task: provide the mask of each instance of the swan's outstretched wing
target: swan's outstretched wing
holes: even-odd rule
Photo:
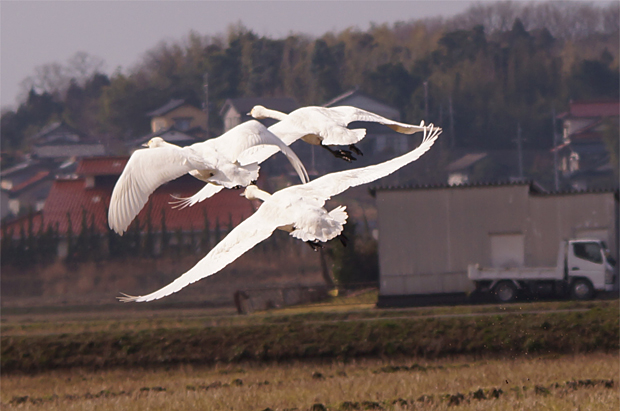
[[[301,194],[311,196],[324,201],[338,194],[343,192],[349,188],[372,182],[388,175],[396,171],[406,165],[416,160],[431,148],[442,130],[429,125],[424,132],[424,137],[419,147],[403,155],[379,164],[360,168],[333,173],[323,176],[304,185],[298,185],[284,190],[298,190]]]
[[[269,127],[268,130],[287,146],[289,146],[294,142],[306,135],[298,128],[290,126],[289,122],[285,121],[281,121]],[[273,145],[262,145],[260,146],[256,146],[249,149],[244,154],[244,160],[248,161],[250,160],[259,164],[278,152],[280,148]]]
[[[383,117],[374,113],[363,110],[355,107],[347,106],[340,106],[338,107],[332,107],[328,109],[332,119],[343,126],[345,126],[354,121],[375,122],[385,125],[394,130],[400,133],[407,134],[415,134],[413,133],[424,131],[425,128],[423,124],[417,125],[413,125],[397,122]]]
[[[271,154],[281,151],[288,159],[294,168],[303,183],[309,182],[309,178],[305,168],[295,153],[286,144],[259,122],[255,120],[251,120],[237,126],[215,139],[209,140],[205,143],[211,144],[219,153],[223,155],[231,162],[237,161],[242,165],[261,162],[270,156],[264,157],[263,156],[255,157],[256,153],[265,146],[269,146]]]
[[[170,202],[174,209],[183,209],[189,206],[192,206],[207,199],[220,192],[225,186],[207,183],[204,187],[191,197],[179,197],[173,196],[174,200]]]
[[[109,227],[122,236],[130,224],[146,203],[151,193],[161,185],[185,174],[194,169],[205,169],[210,167],[205,160],[196,155],[191,149],[171,146],[144,149],[138,150],[133,153],[115,186],[112,193],[108,217]]]
[[[188,285],[218,272],[238,258],[257,244],[269,237],[278,226],[292,223],[283,219],[280,213],[274,212],[271,207],[263,207],[263,203],[258,211],[238,225],[222,240],[201,260],[192,268],[168,285],[154,292],[144,296],[130,296],[118,297],[121,302],[145,302],[155,300],[166,296],[178,291]]]

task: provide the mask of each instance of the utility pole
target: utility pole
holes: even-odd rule
[[[556,108],[552,107],[552,131],[553,161],[554,169],[555,191],[559,191],[559,181],[558,160],[558,154],[557,147],[558,145],[556,129],[556,118],[555,109]]]
[[[424,120],[426,124],[427,123],[429,122],[428,115],[429,117],[428,110],[428,81],[426,81],[422,84],[424,85],[424,89],[425,109],[425,116]]]
[[[521,131],[520,122],[518,122],[517,133],[517,141],[518,161],[518,165],[519,179],[523,180],[524,177],[523,172],[523,164],[522,143],[522,136]]]
[[[209,99],[208,78],[208,74],[206,71],[203,77],[203,87],[205,99],[203,105],[203,110],[206,116],[206,130],[205,128],[206,139],[210,138],[209,137]]]
[[[450,129],[450,136],[451,140],[450,141],[451,147],[455,147],[454,123],[453,110],[452,98],[450,93],[449,98],[449,109]]]

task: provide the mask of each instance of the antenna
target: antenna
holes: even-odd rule
[[[205,99],[203,103],[203,110],[206,116],[206,122],[205,129],[206,139],[210,138],[209,137],[209,99],[208,78],[208,74],[206,71],[203,77],[203,85],[204,95]]]
[[[555,109],[552,105],[552,134],[553,158],[554,170],[555,190],[559,192],[559,180],[558,159],[557,141],[556,126],[556,116]]]
[[[516,140],[512,140],[517,142],[518,167],[519,179],[523,180],[524,178],[523,163],[523,153],[522,144],[524,140],[522,137],[520,122],[518,122],[517,125],[517,136]]]

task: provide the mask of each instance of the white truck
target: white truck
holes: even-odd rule
[[[569,296],[574,299],[585,300],[593,298],[597,291],[612,291],[616,289],[615,261],[612,257],[604,241],[592,239],[575,239],[560,242],[556,267],[481,268],[478,264],[468,265],[468,278],[474,282],[476,287],[476,292],[491,292],[499,302],[512,302],[522,292],[535,296],[549,296],[564,297]]]

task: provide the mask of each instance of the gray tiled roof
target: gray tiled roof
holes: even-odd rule
[[[267,108],[283,112],[287,114],[293,111],[299,107],[298,103],[291,97],[249,97],[245,98],[239,98],[227,99],[220,113],[222,116],[229,105],[233,106],[240,114],[244,115],[250,111],[255,105],[262,105]]]
[[[154,117],[163,115],[179,107],[184,104],[185,104],[185,100],[183,99],[171,99],[169,102],[162,106],[148,113],[147,114],[148,117]]]

